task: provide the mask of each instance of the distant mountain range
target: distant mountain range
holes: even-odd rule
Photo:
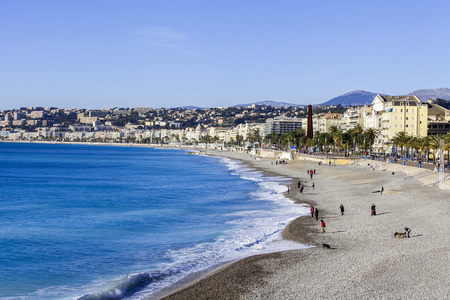
[[[325,106],[333,105],[350,106],[354,106],[371,105],[372,102],[377,93],[370,92],[361,90],[357,90],[338,96],[318,105]],[[446,88],[439,88],[435,89],[424,89],[418,90],[404,95],[408,96],[417,95],[423,102],[431,98],[435,99],[439,98],[440,99],[450,100],[450,89]],[[265,105],[275,107],[283,107],[287,106],[302,107],[306,106],[308,104],[295,104],[283,102],[269,101],[261,101],[252,103],[234,105],[237,107],[244,107],[252,105]],[[383,95],[383,93],[379,93]]]

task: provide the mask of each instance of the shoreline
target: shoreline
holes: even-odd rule
[[[327,233],[323,236],[316,220],[307,216],[293,219],[282,232],[283,238],[300,242],[304,244],[312,243],[319,247],[257,255],[211,268],[191,275],[160,293],[144,297],[148,299],[286,299],[311,298],[382,299],[440,299],[449,298],[450,292],[446,282],[449,277],[448,241],[449,191],[430,187],[430,182],[435,182],[436,174],[400,165],[377,163],[381,168],[369,168],[365,159],[353,165],[331,167],[324,165],[318,167],[317,161],[298,160],[282,166],[273,166],[269,163],[275,159],[253,159],[248,154],[191,148],[166,147],[172,149],[189,151],[195,149],[207,154],[239,160],[269,176],[282,176],[294,179],[289,185],[291,192],[287,197],[297,203],[307,203],[319,207],[320,217],[327,223]],[[412,235],[410,239],[393,238],[393,232],[402,230],[406,226],[412,228]],[[316,190],[312,192],[305,170],[310,168],[318,171],[314,179]],[[367,210],[373,202],[377,204],[378,215],[372,218]],[[296,184],[298,178],[307,186],[303,195],[299,195]],[[343,202],[346,208],[345,216],[340,216],[338,206]],[[321,243],[329,243],[331,250],[321,249]],[[386,189],[383,194],[373,192],[379,190],[382,185]]]
[[[449,206],[445,200],[449,195],[448,191],[424,186],[424,178],[414,178],[405,167],[387,165],[386,171],[373,170],[363,166],[364,160],[360,165],[331,167],[322,165],[313,180],[316,184],[316,191],[306,188],[304,194],[300,197],[295,182],[288,184],[292,193],[287,196],[297,203],[312,204],[319,207],[319,214],[331,229],[321,236],[318,222],[309,216],[297,218],[290,222],[283,231],[283,238],[309,245],[313,244],[317,247],[257,255],[233,262],[165,291],[164,295],[153,295],[144,299],[262,299],[341,298],[354,299],[368,298],[415,299],[443,299],[449,295],[446,278],[449,278],[447,245],[448,239],[448,218]],[[227,154],[223,151],[203,150],[207,154],[227,157],[243,161],[251,167],[270,175],[283,176],[308,183],[304,167],[317,166],[317,162],[292,161],[286,166],[269,166],[270,159],[254,161],[245,154]],[[412,239],[399,239],[392,236],[394,232],[402,230],[406,225],[412,228]],[[372,200],[389,208],[380,210],[379,214],[372,218],[367,212]],[[344,216],[339,216],[338,209],[340,202],[345,202],[346,212]],[[444,229],[443,240],[436,241],[440,229]],[[325,250],[320,247],[322,243],[331,244],[331,250]],[[383,195],[371,192],[385,186]],[[428,208],[420,210],[426,200],[430,202]],[[389,168],[394,168],[397,174],[391,175]],[[434,213],[434,221],[427,216]],[[361,199],[370,198],[369,203]],[[413,203],[405,203],[412,198]]]

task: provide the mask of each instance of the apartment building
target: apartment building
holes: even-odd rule
[[[385,96],[377,94],[372,103],[373,107],[373,112],[371,117],[367,116],[367,120],[364,125],[371,125],[366,128],[373,128],[378,130],[379,134],[373,146],[380,152],[385,152],[392,138],[400,132],[404,132],[410,136],[419,137],[423,137],[427,136],[428,122],[428,107],[427,103],[423,103],[416,95],[412,96]]]
[[[302,128],[302,120],[298,118],[276,117],[274,118],[270,118],[266,120],[264,128],[264,136],[265,136],[271,133],[282,134],[289,132],[294,131],[299,128]]]
[[[313,131],[315,132],[319,132],[323,133],[326,132],[330,132],[331,127],[334,126],[338,129],[342,131],[342,114],[338,113],[321,113],[323,114],[319,114],[313,115],[312,119]],[[303,124],[305,124],[302,128],[306,131],[308,130],[307,125],[307,120],[305,117],[303,120]]]

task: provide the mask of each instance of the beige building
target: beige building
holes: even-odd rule
[[[323,133],[326,132],[330,132],[331,127],[334,126],[338,129],[341,130],[342,124],[342,114],[338,113],[324,113],[320,114],[312,115],[313,131],[314,133],[319,132]],[[308,130],[307,125],[307,118],[303,118],[302,121],[302,128],[306,131]]]
[[[385,151],[391,140],[395,136],[400,132],[405,132],[407,135],[415,137],[423,137],[427,136],[428,120],[428,105],[420,100],[416,95],[412,96],[384,96],[377,94],[372,103],[373,107],[373,113],[372,118],[374,121],[371,128],[378,129],[379,133],[378,139],[375,142],[375,148],[378,148],[379,152]]]

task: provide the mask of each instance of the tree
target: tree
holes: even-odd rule
[[[379,133],[375,130],[372,128],[368,128],[364,133],[364,135],[367,141],[368,139],[369,141],[370,152],[372,152],[372,147],[375,140],[378,137]]]
[[[410,139],[410,136],[403,131],[399,131],[392,139],[392,142],[395,146],[396,144],[396,156],[398,151],[398,146],[401,146],[400,156],[403,157],[403,149],[406,145],[407,144],[409,139]]]

